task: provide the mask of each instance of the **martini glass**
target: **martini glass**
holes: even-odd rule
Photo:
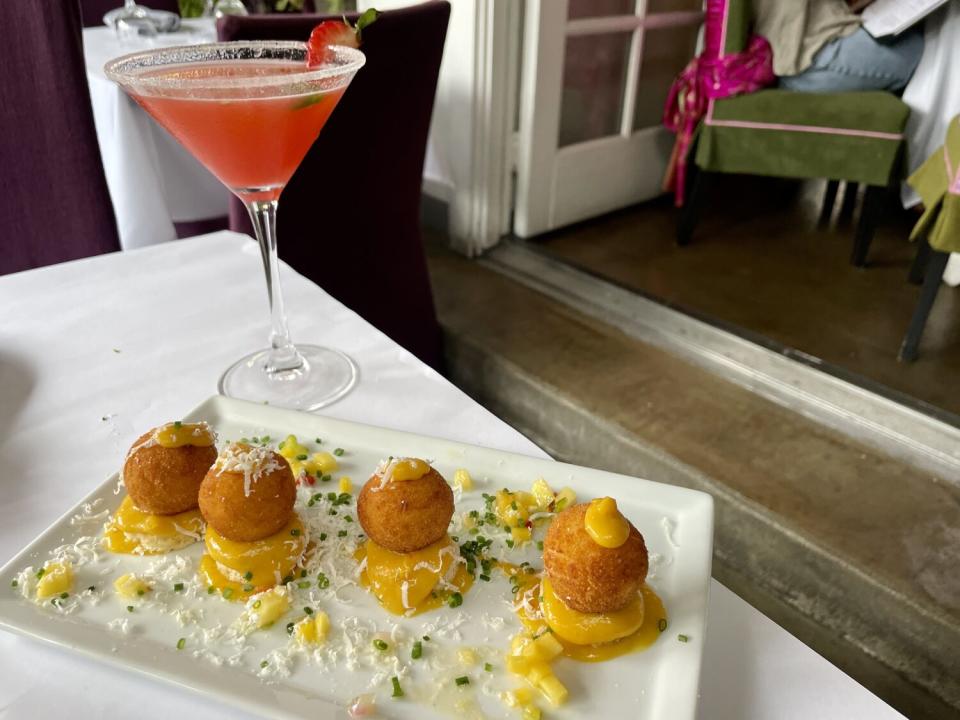
[[[159,49],[127,55],[107,63],[104,71],[218,178],[244,203],[252,220],[264,265],[271,318],[270,346],[238,360],[220,377],[219,390],[223,395],[310,411],[328,405],[346,394],[356,384],[357,370],[351,359],[339,351],[312,345],[294,345],[290,339],[279,282],[276,225],[278,198],[365,59],[361,51],[333,45],[323,65],[307,68],[305,44],[296,42],[248,41]]]

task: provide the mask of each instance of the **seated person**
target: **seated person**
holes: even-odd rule
[[[810,92],[833,92],[863,90],[884,90],[899,92],[905,87],[921,58],[923,47],[923,36],[919,25],[898,36],[876,39],[861,27],[861,22],[858,12],[871,1],[855,0],[850,4],[844,0],[753,0],[754,30],[770,42],[773,52],[773,66],[781,87],[790,90]]]

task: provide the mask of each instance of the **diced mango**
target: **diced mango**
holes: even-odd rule
[[[555,675],[550,674],[545,676],[536,683],[537,687],[548,701],[554,706],[558,706],[563,704],[567,700],[569,693],[568,689],[563,685]]]
[[[256,616],[256,627],[261,628],[268,627],[278,620],[290,607],[290,600],[285,588],[274,588],[255,596],[252,601],[251,608]]]
[[[152,586],[132,573],[123,575],[116,579],[114,583],[114,588],[117,594],[122,597],[130,599],[134,598],[141,597],[152,590]]]
[[[352,493],[353,489],[351,478],[347,476],[342,476],[339,480],[339,493]]]
[[[74,578],[72,566],[69,562],[56,562],[45,565],[43,574],[37,584],[36,591],[38,599],[45,599],[57,596],[72,589]]]
[[[302,444],[298,440],[295,435],[290,434],[282,441],[278,452],[285,458],[289,460],[294,460],[298,455],[308,455],[308,449]]]
[[[458,651],[458,659],[461,664],[467,666],[471,666],[477,664],[477,656],[474,650],[467,648],[460,648]]]
[[[532,485],[532,493],[540,510],[546,510],[554,500],[555,494],[546,481],[542,478],[538,478]]]
[[[541,683],[544,679],[553,675],[552,670],[547,662],[530,658],[527,658],[528,662],[528,669],[525,675],[526,679],[534,686],[539,687]]]
[[[505,660],[507,669],[511,672],[515,674],[526,676],[530,669],[532,661],[532,658],[526,656],[514,655],[508,655]]]
[[[523,709],[521,716],[522,720],[541,720],[542,715],[540,710],[536,706],[530,705],[526,705]]]
[[[565,487],[556,495],[555,510],[559,512],[576,503],[576,494],[570,487]]]
[[[306,617],[296,625],[296,634],[298,639],[304,643],[318,645],[324,643],[328,635],[330,627],[330,622],[329,617],[326,612],[318,611],[311,616]]]
[[[533,701],[534,697],[532,689],[526,686],[517,688],[512,692],[518,704],[523,706],[528,705]]]
[[[338,466],[338,462],[334,456],[330,453],[325,451],[315,453],[304,462],[304,469],[311,474],[316,474],[318,471],[322,474],[328,474],[337,470]]]
[[[500,490],[497,492],[495,501],[497,514],[502,522],[512,527],[524,524],[528,517],[527,507],[518,500],[515,493]]]
[[[511,537],[515,544],[521,544],[530,541],[532,538],[532,534],[530,529],[526,527],[515,527],[511,529]]]
[[[526,646],[523,650],[523,655],[537,659],[549,661],[556,657],[563,651],[563,646],[551,632],[545,632]]]
[[[464,492],[473,490],[474,486],[472,478],[469,472],[465,469],[456,469],[454,476],[454,484],[459,485]]]

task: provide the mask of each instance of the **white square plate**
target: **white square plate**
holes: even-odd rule
[[[343,718],[349,701],[362,692],[376,695],[378,716],[418,719],[456,715],[467,717],[519,717],[498,699],[499,692],[522,684],[503,669],[503,655],[519,625],[511,610],[509,583],[499,572],[490,583],[477,582],[456,610],[445,608],[406,619],[389,615],[361,588],[335,580],[328,589],[295,589],[294,610],[275,626],[239,639],[228,631],[244,608],[207,594],[195,575],[202,544],[156,559],[93,552],[104,519],[121,501],[116,474],[65,515],[0,570],[0,627],[188,688],[269,718]],[[606,472],[218,397],[206,401],[182,419],[210,422],[222,440],[269,435],[273,444],[292,432],[313,449],[345,448],[336,477],[351,476],[357,491],[382,458],[392,455],[427,457],[449,481],[458,467],[470,471],[477,488],[458,497],[454,524],[469,509],[483,509],[482,495],[503,488],[527,490],[541,476],[556,490],[570,486],[581,501],[602,495],[615,496],[621,509],[644,536],[651,558],[650,584],[664,601],[670,625],[651,648],[596,665],[560,660],[553,669],[570,691],[570,701],[558,710],[544,705],[545,718],[595,717],[693,720],[696,709],[711,568],[713,500],[704,493]],[[41,565],[55,553],[77,559],[77,591],[60,608],[23,599],[20,592]],[[326,610],[334,626],[327,646],[315,652],[293,650],[285,625],[301,616],[300,605]],[[155,590],[128,612],[128,602],[112,594],[112,580],[129,571],[152,578]],[[542,565],[532,543],[526,551],[508,550],[499,538],[493,548],[500,558]],[[336,490],[335,483],[300,489],[298,512],[329,513],[325,500],[306,508],[311,492]],[[481,661],[469,668],[457,663],[457,648],[474,647]],[[372,649],[373,633],[389,633],[394,640],[387,654]],[[429,634],[421,660],[410,660],[411,642]],[[391,700],[391,676],[400,675],[407,697]],[[356,534],[360,526],[345,523],[341,514],[330,520]],[[471,685],[457,689],[452,679],[465,674]],[[173,592],[173,582],[185,582],[186,592]],[[495,666],[493,673],[483,671],[485,660]],[[175,648],[180,637],[186,638],[183,650]]]

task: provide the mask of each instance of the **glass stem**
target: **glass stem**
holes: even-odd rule
[[[268,374],[282,373],[300,369],[304,364],[304,360],[290,340],[280,286],[276,228],[277,200],[270,201],[250,201],[245,204],[251,219],[260,248],[264,265],[271,317],[270,349],[267,354],[264,369]]]

